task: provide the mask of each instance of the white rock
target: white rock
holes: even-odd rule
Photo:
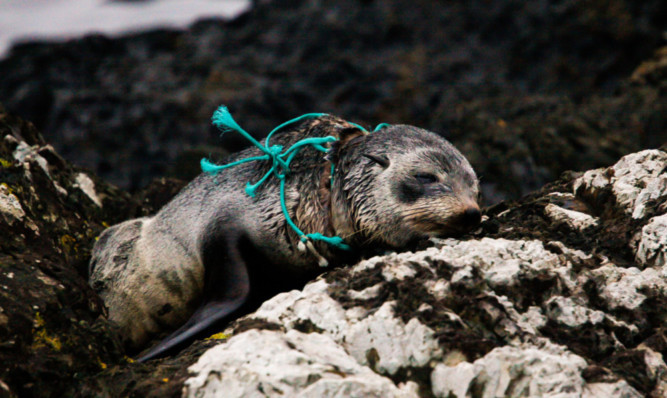
[[[270,322],[278,323],[282,321],[292,313],[291,308],[297,300],[304,298],[304,294],[303,291],[293,290],[288,292],[280,293],[261,304],[261,306],[251,316],[255,318],[260,318]],[[307,285],[323,283],[327,284],[322,280]]]
[[[541,311],[540,307],[534,306],[530,306],[527,311],[522,314],[517,322],[520,327],[525,330],[535,335],[539,329],[543,327],[547,324],[547,318]]]
[[[466,397],[472,395],[467,393],[471,383],[476,375],[475,371],[475,367],[472,363],[466,362],[462,362],[455,366],[447,366],[443,364],[438,364],[432,373],[431,378],[433,392],[436,397]]]
[[[571,263],[561,261],[559,256],[545,249],[542,242],[535,240],[514,240],[482,238],[481,240],[461,241],[450,240],[444,241],[437,256],[431,257],[445,261],[457,269],[451,279],[451,284],[465,282],[473,277],[473,267],[483,272],[484,278],[492,288],[516,286],[521,285],[521,279],[559,277],[566,286],[573,286],[575,282],[570,274]],[[468,282],[471,286],[473,281]]]
[[[548,319],[555,321],[557,323],[572,327],[576,327],[584,325],[588,323],[593,325],[602,323],[605,319],[605,315],[602,311],[592,310],[582,305],[577,304],[569,297],[556,296],[551,298],[546,302],[547,314]]]
[[[40,167],[44,170],[46,174],[50,177],[50,173],[48,169],[48,164],[47,160],[38,153],[39,146],[29,146],[25,141],[20,141],[14,151],[13,154],[14,159],[21,163],[28,162],[26,161],[32,160],[36,161]]]
[[[641,236],[636,255],[636,260],[641,264],[647,266],[655,266],[662,267],[667,265],[667,214],[652,218],[642,229]]]
[[[663,173],[656,178],[650,180],[645,188],[638,194],[632,216],[636,219],[643,218],[646,214],[646,205],[649,200],[661,198],[659,199],[667,200],[667,173]]]
[[[382,271],[383,276],[386,281],[400,280],[399,281],[409,278],[414,277],[416,271],[405,263],[396,263],[392,266],[384,267]]]
[[[499,319],[496,324],[496,329],[508,340],[512,342],[520,343],[526,339],[528,335],[538,335],[537,327],[526,321],[525,314],[520,314],[515,307],[513,302],[507,297],[503,295],[499,295],[493,292],[489,292],[485,294],[489,298],[495,298],[498,304],[502,306],[502,311],[497,307],[489,304],[480,304],[480,308],[488,313],[488,317]],[[531,307],[537,310],[539,314],[539,307]],[[462,319],[460,324],[465,325]],[[536,319],[530,319],[537,323]],[[498,313],[499,309],[502,313]],[[547,323],[545,318],[544,323]]]
[[[3,215],[5,220],[10,226],[16,221],[21,221],[25,217],[25,213],[22,207],[18,198],[10,192],[6,184],[0,184],[0,211]]]
[[[598,293],[610,309],[624,308],[630,310],[636,310],[647,298],[645,292],[652,292],[657,296],[664,296],[667,292],[667,270],[663,269],[659,271],[653,268],[647,268],[642,271],[635,267],[626,268],[618,267],[612,264],[607,264],[592,271],[594,277],[598,286]]]
[[[554,222],[567,224],[570,228],[581,231],[592,226],[598,225],[599,219],[588,214],[563,208],[553,204],[549,204],[545,206],[545,212],[549,218],[551,218]]]
[[[645,352],[644,358],[648,377],[656,382],[658,389],[664,393],[667,393],[667,364],[665,364],[662,354],[651,349],[651,348],[640,345],[638,348]]]
[[[0,185],[0,213],[7,224],[12,226],[15,221],[22,222],[37,235],[40,235],[39,227],[37,225],[33,220],[26,216],[26,214],[22,207],[18,198],[10,192],[8,185],[4,183]]]
[[[185,382],[183,395],[187,397],[327,397],[406,397],[415,396],[409,388],[401,390],[394,385],[392,381],[376,374],[366,367],[360,365],[328,337],[317,333],[305,334],[293,330],[283,333],[272,331],[249,330],[231,338],[225,343],[216,346],[206,352],[189,370],[194,375]]]
[[[488,269],[484,277],[491,287],[498,287],[513,286],[518,283],[518,276],[521,271],[521,260],[517,259],[508,259]]]
[[[308,321],[343,347],[362,365],[367,365],[369,356],[377,355],[376,371],[390,375],[405,367],[421,367],[435,359],[441,358],[442,353],[431,329],[421,323],[416,319],[412,319],[406,324],[394,315],[393,302],[387,302],[370,314],[368,309],[357,307],[345,311],[340,304],[328,295],[326,282],[322,279],[306,286],[303,292],[294,291],[281,294],[265,302],[251,317],[279,323],[289,329],[294,328],[299,322]],[[351,296],[364,298],[368,295],[376,294],[379,284],[360,292],[348,291]],[[400,262],[387,260],[384,268],[400,268]],[[382,272],[384,277],[392,280],[396,279],[400,272]],[[405,257],[417,261],[415,253],[405,253]],[[397,256],[386,256],[394,260]],[[399,278],[408,277],[406,273]],[[422,256],[420,261],[425,263]]]
[[[582,398],[642,398],[643,396],[638,391],[632,388],[626,381],[622,380],[614,383],[592,383],[585,385]]]
[[[450,289],[450,283],[443,279],[439,279],[435,280],[428,280],[424,282],[424,285],[430,294],[431,294],[437,299],[442,299],[448,296]]]
[[[414,318],[405,324],[393,314],[393,302],[387,302],[374,314],[363,319],[351,326],[349,332],[345,334],[343,345],[350,354],[362,365],[369,365],[368,358],[372,349],[376,351],[377,357],[375,368],[379,373],[393,375],[402,367],[421,367],[433,360],[441,358],[442,353],[432,330]]]
[[[522,240],[515,240],[483,238],[481,240],[459,241],[449,241],[440,248],[440,256],[446,258],[448,262],[462,267],[471,264],[485,270],[504,263],[509,260],[517,260],[525,264],[532,264],[534,268],[546,269],[553,265],[558,263],[558,257],[544,248],[542,242],[535,240],[530,241]]]
[[[618,205],[634,218],[638,219],[646,216],[646,203],[652,199],[667,198],[667,175],[663,172],[667,166],[667,153],[659,150],[647,150],[624,156],[614,165],[607,169],[598,169],[588,171],[574,182],[574,191],[578,192],[582,188],[592,194],[610,185]]]
[[[378,295],[382,288],[382,284],[376,284],[376,285],[366,288],[361,291],[351,290],[348,291],[348,295],[351,299],[356,300],[366,300],[374,298]]]
[[[587,366],[585,360],[562,347],[548,343],[541,347],[526,344],[519,347],[508,346],[496,348],[472,364],[464,362],[452,367],[439,363],[431,374],[433,392],[436,397],[449,397],[453,394],[458,397],[472,396],[472,386],[474,385],[476,396],[485,397],[581,397],[585,390],[586,383],[581,374]],[[625,391],[632,396],[638,392],[626,385]]]
[[[29,161],[35,161],[39,166],[42,169],[52,182],[57,192],[64,196],[67,196],[67,191],[53,179],[50,173],[47,160],[37,152],[42,148],[47,148],[53,151],[53,147],[49,145],[42,147],[35,145],[30,147],[25,141],[20,141],[14,151],[13,156],[16,160],[24,165],[26,174],[30,179],[30,174]]]
[[[411,252],[396,253],[392,252],[382,256],[377,256],[361,262],[352,268],[351,273],[356,274],[374,268],[379,264],[387,265],[382,268],[382,274],[386,281],[401,280],[413,277],[416,273],[415,267],[420,267],[430,268],[430,264],[425,259],[429,253],[437,253],[437,249],[433,248],[428,249],[417,253]]]
[[[78,173],[75,180],[75,184],[73,186],[77,187],[93,201],[98,207],[102,207],[102,202],[98,196],[96,192],[94,183],[90,177],[84,173]]]
[[[301,291],[296,290],[280,294],[262,304],[261,307],[250,317],[262,319],[270,322],[279,323],[291,330],[299,321],[310,321],[313,325],[322,330],[336,340],[342,340],[345,332],[354,319],[348,319],[348,315],[341,305],[326,293],[327,282],[321,279],[309,284]]]
[[[508,346],[497,348],[473,363],[467,362],[464,354],[455,350],[443,352],[432,329],[415,318],[404,321],[393,313],[396,302],[386,302],[376,309],[360,305],[345,308],[329,295],[330,285],[322,278],[308,284],[303,290],[284,293],[266,301],[251,317],[281,324],[288,332],[246,331],[204,354],[210,359],[201,358],[195,376],[186,383],[186,393],[193,397],[224,391],[225,396],[253,396],[263,394],[274,396],[415,396],[419,391],[414,379],[398,387],[380,375],[395,375],[405,368],[432,369],[431,378],[434,396],[447,396],[451,393],[461,397],[471,395],[471,385],[483,396],[587,396],[637,396],[637,392],[624,382],[587,384],[580,374],[587,365],[582,358],[539,337],[539,331],[549,320],[572,327],[588,324],[622,329],[637,334],[639,329],[619,321],[600,310],[589,308],[582,285],[589,280],[594,281],[600,297],[608,308],[637,308],[650,295],[664,295],[667,291],[667,268],[620,268],[609,262],[591,271],[590,254],[568,248],[560,242],[549,242],[547,248],[541,241],[485,239],[461,241],[451,239],[438,242],[439,246],[417,253],[395,253],[366,260],[349,269],[353,276],[381,266],[380,280],[354,290],[339,291],[354,300],[374,299],[386,284],[399,283],[416,275],[420,268],[433,271],[432,279],[424,281],[424,287],[437,300],[451,298],[452,288],[484,286],[484,295],[495,300],[485,300],[478,309],[497,320],[494,331],[501,334]],[[553,286],[556,296],[542,304],[537,303],[521,314],[517,311],[511,295],[531,279],[558,279]],[[468,327],[461,315],[428,301],[418,306],[419,311],[438,310],[441,318]],[[304,335],[293,330],[304,324],[310,324],[321,332]],[[339,371],[322,370],[346,361],[354,363]],[[656,357],[650,357],[657,374],[663,369]],[[379,378],[367,385],[366,373]],[[452,278],[446,278],[436,272],[437,268]],[[346,359],[327,353],[340,352]],[[242,337],[252,332],[256,337]]]
[[[403,383],[399,383],[398,388],[408,396],[413,397],[418,397],[420,396],[419,391],[420,386],[416,382],[410,381]],[[350,396],[348,395],[344,396],[341,396],[341,398],[346,398]]]
[[[384,256],[375,256],[368,259],[360,261],[359,263],[352,267],[351,272],[355,274],[368,270],[374,269],[379,264],[384,264]]]

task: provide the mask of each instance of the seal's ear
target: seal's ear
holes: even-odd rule
[[[386,155],[378,154],[376,154],[364,153],[363,156],[380,165],[381,167],[386,168],[390,165],[390,161]]]
[[[338,140],[332,143],[331,147],[326,156],[325,159],[335,164],[338,161],[341,150],[344,148],[355,138],[368,134],[367,132],[360,129],[356,127],[351,127],[347,128],[343,128],[338,131]]]
[[[341,129],[338,133],[338,139],[337,143],[342,147],[346,145],[352,140],[357,137],[362,136],[368,134],[368,132],[361,129],[357,127],[348,127]]]

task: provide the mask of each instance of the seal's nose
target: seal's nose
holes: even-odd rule
[[[462,226],[469,228],[472,228],[478,225],[481,221],[481,213],[479,207],[468,207],[463,213],[460,218]]]

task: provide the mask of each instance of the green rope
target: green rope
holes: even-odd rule
[[[390,124],[386,123],[381,123],[377,125],[373,131],[374,132],[376,132],[384,128],[392,126]]]
[[[243,159],[224,165],[216,165],[205,159],[201,159],[201,168],[206,174],[214,175],[225,169],[239,165],[250,161],[265,160],[272,162],[272,168],[255,184],[247,183],[245,190],[249,196],[254,197],[256,189],[272,175],[280,180],[280,199],[281,207],[287,223],[298,235],[301,241],[306,243],[308,239],[321,241],[343,250],[351,250],[350,246],[344,243],[343,239],[337,236],[328,237],[318,233],[306,234],[297,227],[292,220],[287,209],[285,199],[285,176],[290,172],[289,164],[303,147],[310,146],[321,152],[325,152],[329,150],[323,145],[336,141],[335,137],[331,136],[323,137],[313,137],[302,139],[283,152],[283,147],[279,145],[270,145],[271,136],[284,127],[298,122],[302,120],[320,117],[327,114],[321,113],[309,113],[290,120],[273,129],[268,135],[263,145],[252,137],[249,133],[240,127],[232,117],[227,107],[221,106],[214,113],[212,119],[213,124],[224,133],[228,131],[235,131],[241,134],[266,155]],[[334,164],[331,168],[331,182],[333,185]],[[355,125],[364,131],[363,127]]]

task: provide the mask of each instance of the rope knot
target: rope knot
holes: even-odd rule
[[[276,177],[280,179],[284,178],[289,172],[289,165],[284,162],[280,157],[283,150],[283,146],[279,145],[273,145],[268,148],[268,155],[272,161],[272,166],[271,170]]]

